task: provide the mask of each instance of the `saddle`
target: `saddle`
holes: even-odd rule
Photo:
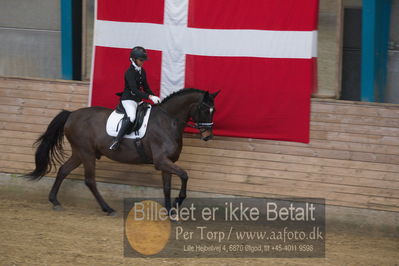
[[[143,102],[139,104],[136,111],[136,116],[135,120],[131,126],[128,129],[126,134],[130,134],[134,131],[138,131],[142,125],[144,120],[144,118],[150,106],[150,104],[145,102]],[[115,109],[116,113],[123,114],[125,114],[124,115],[123,119],[127,118],[127,115],[125,110],[121,102],[120,102]]]

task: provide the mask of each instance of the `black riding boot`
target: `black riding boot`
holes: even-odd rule
[[[127,132],[132,123],[130,122],[130,118],[128,117],[124,117],[122,120],[120,129],[119,130],[117,135],[114,139],[109,149],[111,150],[115,150],[118,149],[120,143],[123,139],[124,136]]]

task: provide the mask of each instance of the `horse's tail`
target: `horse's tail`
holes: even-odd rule
[[[35,155],[35,164],[36,168],[31,172],[24,176],[30,179],[33,180],[39,179],[51,171],[52,167],[56,168],[56,163],[62,163],[65,154],[63,148],[64,126],[68,118],[71,113],[70,111],[62,110],[50,123],[46,131],[35,141],[34,145],[38,145]]]

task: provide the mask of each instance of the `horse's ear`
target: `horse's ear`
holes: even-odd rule
[[[212,97],[214,98],[219,94],[221,90],[219,90],[216,92],[211,94]]]
[[[205,101],[209,100],[210,96],[210,95],[208,91],[206,91],[203,98],[203,101]]]

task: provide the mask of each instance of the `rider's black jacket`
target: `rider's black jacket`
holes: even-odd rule
[[[139,102],[144,99],[148,99],[150,95],[154,95],[149,86],[147,82],[146,73],[144,69],[145,68],[141,68],[141,73],[135,69],[131,64],[124,76],[125,84],[124,90],[121,94],[121,100],[133,100]]]

